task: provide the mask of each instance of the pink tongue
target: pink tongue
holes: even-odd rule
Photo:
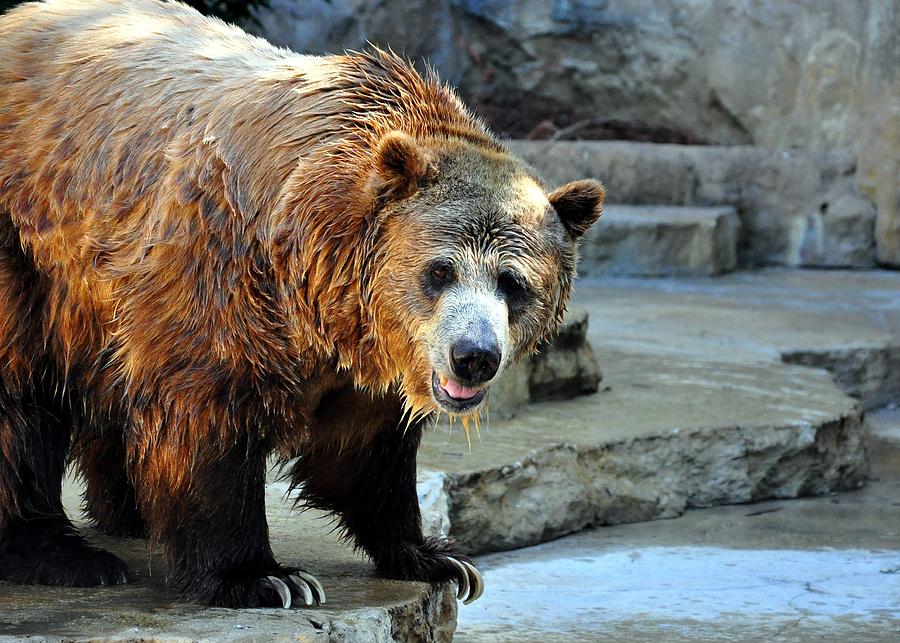
[[[470,399],[476,395],[479,391],[476,389],[466,387],[451,379],[448,379],[446,383],[442,385],[443,390],[451,397],[457,399]]]

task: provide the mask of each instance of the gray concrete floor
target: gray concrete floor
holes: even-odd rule
[[[872,475],[865,489],[827,497],[776,501],[692,511],[677,519],[593,529],[557,541],[522,550],[484,556],[478,560],[488,588],[481,601],[460,609],[456,641],[812,641],[900,641],[900,412],[895,410],[872,415]]]

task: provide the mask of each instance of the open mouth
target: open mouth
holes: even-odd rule
[[[432,375],[432,392],[435,399],[444,410],[455,413],[465,413],[477,407],[483,401],[487,389],[478,389],[467,387],[452,379],[439,374],[435,371]]]

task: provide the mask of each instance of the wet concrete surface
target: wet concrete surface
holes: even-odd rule
[[[693,510],[673,520],[599,528],[531,548],[485,556],[479,559],[488,589],[481,602],[460,610],[457,641],[799,641],[900,641],[900,413],[892,411],[873,415],[872,473],[865,489],[822,497]]]

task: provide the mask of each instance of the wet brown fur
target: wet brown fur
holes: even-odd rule
[[[212,515],[228,506],[205,506],[195,495],[230,491],[196,487],[205,468],[238,463],[257,484],[266,452],[290,457],[305,449],[314,487],[340,486],[360,457],[340,460],[345,451],[361,454],[384,438],[385,422],[367,420],[374,411],[396,425],[407,412],[423,416],[433,410],[421,386],[402,377],[425,369],[409,330],[408,302],[390,287],[392,275],[411,268],[390,263],[391,247],[403,233],[378,215],[386,204],[408,197],[435,176],[442,152],[465,150],[504,165],[515,163],[449,89],[387,52],[307,58],[287,52],[179,5],[146,0],[54,1],[20,7],[0,19],[0,393],[11,401],[0,413],[0,453],[7,463],[23,462],[25,426],[40,424],[42,431],[73,432],[75,457],[88,483],[87,507],[99,525],[114,533],[139,536],[145,527],[171,551],[185,547],[182,521],[193,512]],[[534,341],[551,329],[568,296],[575,249],[559,255],[571,264],[555,280]],[[24,515],[14,482],[26,465],[0,464],[0,526]],[[46,412],[71,426],[18,415],[46,401]],[[337,493],[323,491],[319,504],[335,510]],[[249,510],[235,522],[260,520]]]

